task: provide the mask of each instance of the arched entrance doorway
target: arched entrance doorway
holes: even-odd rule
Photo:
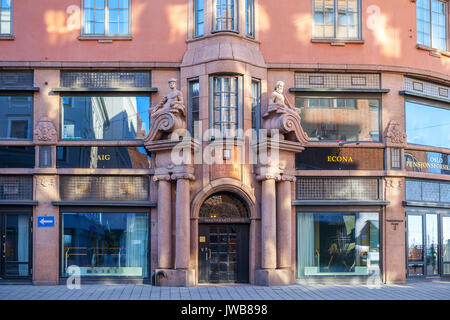
[[[249,283],[249,230],[250,222],[249,211],[245,202],[231,192],[218,192],[208,197],[201,206],[199,211],[198,246],[198,261],[199,283]]]

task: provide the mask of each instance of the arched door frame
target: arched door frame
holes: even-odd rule
[[[215,180],[197,194],[194,198],[191,204],[191,236],[193,240],[191,243],[191,260],[196,273],[196,284],[198,284],[198,233],[199,215],[200,207],[208,197],[216,193],[223,192],[228,192],[233,194],[245,202],[249,211],[250,223],[249,246],[249,275],[250,283],[254,283],[254,271],[256,268],[256,234],[257,226],[260,222],[259,209],[256,202],[256,198],[253,194],[250,188],[244,185],[239,181],[231,178],[223,178]]]

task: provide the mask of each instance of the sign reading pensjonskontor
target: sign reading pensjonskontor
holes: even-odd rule
[[[408,171],[439,174],[450,175],[450,155],[441,153],[421,151],[411,150],[405,150],[405,169]]]

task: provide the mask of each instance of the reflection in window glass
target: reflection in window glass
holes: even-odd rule
[[[213,77],[213,128],[219,131],[223,137],[234,137],[237,133],[236,131],[239,124],[239,114],[240,92],[239,77],[222,76],[224,77]]]
[[[75,97],[62,97],[62,139],[69,139],[98,140],[114,140],[137,139],[143,139],[148,131],[149,125],[148,117],[149,97]]]
[[[310,141],[380,141],[379,129],[380,123],[380,101],[372,99],[332,98],[318,98],[296,97],[296,106],[301,108],[302,126],[310,138]]]
[[[408,261],[423,261],[423,237],[422,228],[423,230],[422,221],[422,215],[408,215],[408,257]]]
[[[360,14],[359,9],[359,0],[347,0],[343,1],[331,0],[314,0],[314,17],[313,38],[326,38],[349,39],[359,39],[359,18]]]
[[[435,214],[427,214],[426,217],[426,273],[428,276],[433,275],[438,275],[438,216]]]
[[[405,106],[405,117],[407,140],[408,144],[414,144],[438,147],[443,148],[450,148],[450,109],[434,107],[409,101],[406,101]]]
[[[148,261],[147,257],[148,245],[148,215],[139,213],[63,213],[63,249],[62,260],[63,275],[68,277],[67,268],[72,265],[80,266],[82,276],[125,276],[148,277]]]
[[[321,212],[319,213],[297,213],[298,233],[298,277],[348,275],[361,276],[374,274],[379,274],[380,250],[379,213],[329,213]]]
[[[188,108],[190,113],[189,116],[189,127],[191,135],[194,135],[196,130],[198,130],[199,120],[199,105],[200,93],[199,80],[195,79],[188,82],[189,86],[189,108]]]
[[[215,0],[215,12],[214,31],[234,31],[237,29],[237,25],[235,17],[235,11],[236,9],[235,4],[235,0]]]
[[[442,0],[417,0],[416,8],[417,16],[417,42],[420,44],[442,50],[447,50],[447,3]]]
[[[32,96],[0,96],[0,139],[7,139],[32,140],[32,128],[33,106],[33,101]]]
[[[202,36],[204,33],[204,0],[195,0],[194,3],[194,20],[195,18],[194,35],[195,37]]]

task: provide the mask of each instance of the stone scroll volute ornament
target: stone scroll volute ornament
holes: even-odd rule
[[[270,130],[279,130],[280,134],[288,141],[299,142],[305,145],[308,141],[308,137],[301,125],[300,109],[292,105],[284,94],[284,81],[277,81],[275,89],[270,96],[267,111],[263,116],[263,128],[268,130],[268,134],[271,134]]]
[[[170,134],[175,130],[180,129],[186,129],[186,108],[184,104],[183,96],[181,91],[177,89],[177,80],[172,78],[168,80],[170,90],[168,94],[164,96],[158,104],[149,108],[150,129],[145,141],[155,141],[164,139],[168,139]]]
[[[42,117],[39,121],[34,131],[34,139],[40,144],[51,144],[56,143],[57,137],[57,132],[55,126],[51,120],[47,117]]]

